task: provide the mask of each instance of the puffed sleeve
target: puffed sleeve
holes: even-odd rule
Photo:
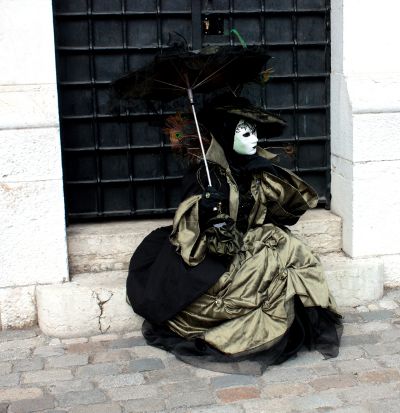
[[[262,173],[260,177],[260,183],[261,189],[260,193],[261,201],[267,208],[265,220],[272,222],[278,225],[294,225],[307,210],[316,206],[318,201],[318,196],[315,190],[296,175],[287,169],[278,166],[274,166],[279,170],[279,176],[266,172]]]

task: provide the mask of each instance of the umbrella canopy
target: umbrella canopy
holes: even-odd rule
[[[112,86],[118,96],[121,100],[135,98],[159,101],[168,101],[187,94],[189,88],[195,93],[208,93],[226,87],[233,90],[245,83],[259,79],[260,73],[270,57],[267,53],[266,46],[249,46],[245,48],[241,46],[216,46],[194,51],[173,52],[157,55],[151,63],[120,78],[113,82]]]
[[[209,184],[211,186],[211,180],[207,163],[194,103],[193,93],[204,93],[213,92],[222,88],[227,87],[233,90],[245,83],[256,80],[265,64],[269,59],[265,46],[215,46],[195,51],[175,52],[169,52],[155,56],[154,61],[140,69],[136,70],[113,82],[112,87],[118,97],[123,100],[129,100],[135,98],[149,100],[168,101],[184,95],[188,96],[192,111]]]

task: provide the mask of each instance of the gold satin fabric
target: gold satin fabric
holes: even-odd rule
[[[320,261],[304,243],[291,234],[284,224],[291,225],[308,209],[316,206],[318,198],[314,190],[298,177],[289,171],[276,166],[283,175],[283,179],[267,173],[254,174],[251,189],[255,202],[249,217],[249,230],[245,233],[241,250],[234,256],[228,271],[224,273],[213,287],[168,322],[168,326],[175,332],[183,337],[190,338],[200,337],[219,350],[227,354],[245,354],[269,348],[281,338],[293,322],[293,296],[298,295],[305,307],[318,306],[337,312],[335,302],[329,291]],[[203,260],[207,250],[205,235],[200,233],[198,226],[198,203],[200,196],[196,195],[189,198],[180,204],[174,219],[173,229],[170,239],[188,265],[195,265]],[[210,161],[218,164],[225,169],[230,190],[229,203],[229,215],[236,220],[238,208],[238,191],[221,148],[214,139],[207,154]],[[272,160],[273,155],[259,147],[258,154]],[[272,223],[264,224],[266,215]]]

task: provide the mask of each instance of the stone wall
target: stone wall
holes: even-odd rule
[[[55,64],[53,25],[51,0],[0,0],[0,196],[0,310],[1,328],[25,326],[36,322],[35,285],[62,282],[68,280],[68,273],[60,143]]]
[[[343,218],[343,250],[352,257],[381,256],[385,266],[385,285],[400,285],[400,220],[396,218],[400,207],[400,193],[398,186],[400,175],[400,56],[397,51],[400,34],[398,19],[400,4],[397,0],[383,0],[378,4],[372,0],[332,0],[332,94],[331,99],[332,149],[332,210]]]

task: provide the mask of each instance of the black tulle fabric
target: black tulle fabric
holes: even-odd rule
[[[268,366],[280,364],[292,357],[296,356],[299,350],[305,347],[309,350],[317,350],[326,358],[337,357],[339,350],[339,346],[343,328],[340,316],[320,307],[305,308],[298,297],[294,297],[295,316],[292,324],[284,336],[274,343],[271,348],[252,354],[233,356],[224,354],[211,346],[201,339],[187,340],[172,332],[168,327],[144,321],[142,328],[142,332],[148,344],[171,352],[179,359],[196,367],[226,373],[252,375],[262,375]]]

